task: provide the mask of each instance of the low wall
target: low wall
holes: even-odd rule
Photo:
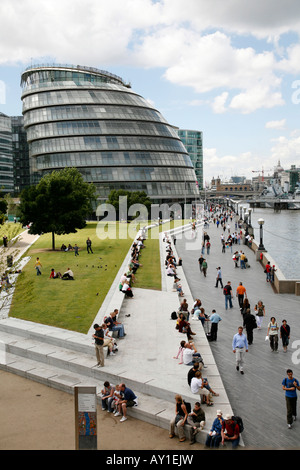
[[[275,264],[276,270],[274,280],[274,286],[277,293],[284,294],[291,294],[300,295],[300,279],[286,279],[284,275],[278,266],[275,260],[269,255],[267,251],[262,252],[258,249],[259,243],[254,239],[250,248],[251,248],[254,253],[256,257],[257,262],[261,263],[263,270],[269,260],[271,266]],[[261,260],[260,258],[261,252],[263,255]]]

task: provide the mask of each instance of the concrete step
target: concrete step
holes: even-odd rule
[[[104,383],[96,377],[88,377],[68,370],[14,354],[6,351],[1,351],[0,369],[20,376],[25,378],[73,395],[75,387],[82,386],[96,386],[97,402],[101,406],[101,389]],[[128,409],[128,415],[158,427],[168,430],[170,421],[173,417],[175,408],[174,403],[166,400],[138,392],[138,406]],[[203,431],[199,432],[196,437],[197,442],[204,443],[208,429],[207,424]],[[206,413],[207,419],[207,423],[210,423],[213,415],[211,406]],[[189,426],[186,426],[186,433],[188,438]]]

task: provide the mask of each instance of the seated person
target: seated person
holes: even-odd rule
[[[176,329],[178,329],[180,333],[186,333],[188,339],[191,339],[191,336],[197,334],[193,332],[192,333],[189,322],[187,322],[185,318],[183,313],[180,313],[176,324]]]
[[[213,420],[212,426],[207,436],[205,444],[208,447],[214,448],[218,448],[222,438],[221,433],[222,427],[224,420],[222,416],[222,412],[221,410],[217,410],[217,416],[214,421]]]
[[[104,332],[104,340],[103,347],[108,347],[108,355],[110,355],[114,356],[116,354],[114,353],[115,345],[114,339],[109,333],[109,329],[107,324],[103,322],[102,327],[102,328]]]
[[[176,272],[172,265],[169,265],[167,269],[167,276],[174,277],[176,277]]]
[[[203,398],[208,407],[212,405],[212,403],[210,399],[210,393],[208,389],[204,386],[204,380],[202,380],[202,375],[200,371],[197,371],[191,381],[191,392],[195,394],[197,393],[200,394],[201,399]]]
[[[65,272],[61,278],[61,279],[66,280],[74,280],[74,275],[71,269],[69,267],[66,272]]]
[[[224,418],[224,422],[222,424],[221,437],[222,435],[222,445],[224,445],[224,441],[229,442],[231,441],[233,450],[239,446],[240,436],[239,428],[238,424],[233,420],[231,415],[227,414]]]
[[[186,342],[184,347],[183,350],[182,357],[183,355],[183,363],[186,365],[192,365],[196,362],[200,362],[202,358],[200,353],[198,353],[194,343]]]
[[[67,249],[66,245],[63,243],[61,246],[61,251],[66,251]]]
[[[194,443],[196,438],[196,434],[204,428],[205,424],[205,413],[201,406],[200,402],[196,402],[192,411],[188,416],[187,423],[191,426],[190,439],[192,445]]]
[[[112,412],[112,410],[111,405],[114,399],[114,397],[115,387],[111,385],[108,381],[105,381],[104,383],[104,387],[101,391],[102,398],[101,396],[102,402],[102,410],[107,410],[108,412]]]
[[[133,298],[133,293],[127,280],[126,279],[123,283],[122,287],[122,291],[125,295],[127,297]]]
[[[138,401],[137,397],[134,392],[123,383],[120,385],[121,399],[118,400],[117,405],[117,411],[114,416],[121,416],[122,413],[124,415],[123,416],[120,421],[125,421],[127,418],[127,408],[130,407],[136,406],[138,405]]]
[[[56,273],[53,267],[51,270],[51,272],[49,278],[54,278],[52,279],[61,278],[61,274],[60,272]]]

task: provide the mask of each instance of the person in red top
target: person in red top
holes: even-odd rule
[[[222,425],[222,427],[221,434],[222,438],[221,442],[223,446],[225,441],[230,441],[232,444],[232,448],[235,449],[238,447],[240,439],[240,435],[239,428],[238,424],[233,420],[231,415],[227,414],[224,418],[224,421]]]
[[[271,266],[269,261],[268,261],[265,267],[266,278],[266,282],[270,282],[271,280]]]

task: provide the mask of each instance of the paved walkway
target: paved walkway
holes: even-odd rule
[[[300,420],[296,422],[291,430],[287,429],[285,399],[281,384],[287,368],[292,368],[294,374],[300,381],[299,353],[295,352],[299,349],[300,327],[300,298],[293,295],[274,293],[270,284],[266,282],[263,270],[252,251],[245,245],[240,246],[248,257],[251,267],[245,270],[235,269],[230,248],[222,254],[220,237],[222,228],[217,228],[213,223],[206,230],[211,240],[211,250],[209,255],[204,255],[208,262],[208,273],[206,279],[199,270],[198,263],[201,248],[202,226],[197,229],[197,238],[192,240],[190,231],[183,239],[177,239],[176,249],[183,260],[183,268],[193,296],[200,298],[208,315],[214,308],[220,315],[223,321],[219,324],[218,341],[210,345],[227,392],[234,413],[242,416],[245,426],[243,437],[246,446],[252,448],[268,448],[277,449],[300,448]],[[223,275],[223,284],[230,279],[234,291],[241,280],[246,288],[252,313],[256,302],[261,298],[267,308],[262,330],[254,330],[254,341],[246,355],[245,376],[235,370],[235,360],[231,346],[233,336],[241,322],[241,316],[236,298],[234,298],[234,309],[226,311],[222,288],[215,288],[217,266],[221,266]],[[291,340],[288,352],[284,353],[280,342],[279,353],[273,353],[265,339],[270,316],[275,316],[279,324],[286,319],[291,328]]]

